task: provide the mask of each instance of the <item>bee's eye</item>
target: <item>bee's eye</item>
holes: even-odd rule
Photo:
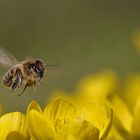
[[[31,69],[36,70],[36,66],[34,64],[30,64],[32,65],[29,65],[29,69]]]
[[[36,67],[34,64],[32,67],[35,71]]]

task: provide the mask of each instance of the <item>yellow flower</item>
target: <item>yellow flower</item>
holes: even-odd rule
[[[14,113],[9,113],[4,115],[0,117],[0,140],[30,140],[27,129],[26,120],[25,116],[22,113],[18,112],[12,112]]]
[[[31,135],[32,139],[37,140],[88,140],[98,140],[104,138],[105,138],[109,131],[111,123],[112,118],[112,114],[110,117],[107,121],[105,125],[102,129],[101,135],[99,129],[95,126],[94,125],[95,120],[91,122],[86,118],[82,117],[78,115],[77,110],[73,104],[67,100],[66,100],[62,98],[57,98],[48,104],[42,113],[40,106],[34,101],[28,106],[27,114],[27,118],[30,135]],[[90,115],[96,114],[96,112],[95,112]]]
[[[59,98],[49,103],[45,108],[43,112],[42,112],[40,107],[35,101],[31,102],[32,103],[28,106],[27,115],[28,121],[29,131],[33,139],[38,140],[51,140],[55,139],[57,133],[59,133],[59,132],[63,126],[73,120],[76,116],[76,110],[74,106],[66,100]]]

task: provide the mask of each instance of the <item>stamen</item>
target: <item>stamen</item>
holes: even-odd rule
[[[60,118],[56,119],[56,121],[54,123],[55,131],[58,132],[60,131],[61,127],[65,124],[65,120],[63,119],[58,119]]]

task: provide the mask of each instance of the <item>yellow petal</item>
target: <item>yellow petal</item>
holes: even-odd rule
[[[115,91],[116,91],[117,87],[117,81],[116,77],[113,73],[109,71],[107,71],[94,75],[90,75],[86,77],[82,80],[81,81],[78,85],[77,90],[76,92],[79,93],[80,98],[82,96],[84,100],[92,101],[95,98],[104,98],[111,94]]]
[[[135,115],[134,120],[132,124],[132,133],[135,137],[140,138],[140,117],[139,119],[140,115],[140,112],[139,112]]]
[[[42,114],[42,111],[40,106],[37,102],[33,100],[28,106],[27,111],[27,125],[29,125],[28,121],[29,122],[28,120],[29,116],[28,118],[29,113],[31,110],[35,110]],[[31,129],[28,129],[29,131],[30,136],[33,138],[32,134],[30,130]]]
[[[134,117],[134,119],[132,125],[132,134],[136,137],[140,139],[140,99],[139,97],[137,104],[135,108]]]
[[[14,131],[10,133],[9,133],[6,138],[6,140],[27,140],[27,139],[24,138],[23,135],[22,135],[19,133],[15,131]],[[28,140],[29,140],[31,139],[28,138]]]
[[[59,134],[57,135],[57,139],[60,140],[99,140],[99,130],[90,123],[87,121],[77,120],[75,121],[74,121],[71,123],[66,124],[61,130]]]
[[[56,138],[56,140],[80,140],[80,138],[77,138],[73,135],[69,133],[65,133],[67,132],[63,133],[65,132],[61,133],[63,132],[59,133]]]
[[[33,109],[41,113],[42,113],[41,107],[40,106],[36,101],[32,101],[29,105],[27,111],[27,115],[28,114],[28,110],[29,111]]]
[[[6,139],[11,140],[29,140],[29,137],[27,129],[26,121],[25,117],[22,113],[18,112],[12,112],[14,113],[9,113],[2,116],[1,115],[0,122],[0,140],[8,140]]]
[[[101,140],[105,139],[108,135],[110,131],[112,126],[113,116],[113,111],[114,110],[110,109],[110,114],[106,123],[103,129],[101,130],[100,135],[100,140]]]
[[[97,128],[100,130],[100,139],[101,139],[105,138],[108,134],[110,130],[112,122],[113,114],[112,110],[110,106],[106,104],[106,101],[102,100],[103,101],[93,102],[88,104],[80,110],[79,115],[80,118],[84,120],[86,120],[90,122]]]
[[[47,121],[52,127],[55,132],[58,132],[64,124],[68,123],[68,122],[73,120],[76,116],[76,112],[77,113],[75,108],[72,103],[71,103],[68,101],[62,98],[58,98],[56,99],[47,105],[44,111],[44,115]]]
[[[33,109],[29,111],[27,117],[28,117],[27,121],[28,119],[28,125],[30,133],[31,133],[32,139],[37,140],[53,140],[54,138],[54,134],[51,128],[45,119],[42,115],[41,113],[40,113],[36,110]]]
[[[114,125],[113,125],[109,134],[109,136],[105,139],[108,140],[126,140],[126,138],[118,131]]]
[[[127,104],[130,109],[131,112],[134,113],[134,109],[138,99],[140,96],[140,85],[139,87],[140,83],[140,74],[134,74],[130,76],[126,79],[126,83],[124,93],[123,95],[125,100]]]
[[[131,133],[131,127],[133,119],[132,115],[129,110],[127,106],[123,100],[119,97],[116,95],[115,95],[111,97],[110,98],[109,100],[113,108],[114,114],[114,123],[116,124],[118,128],[122,129],[130,133]]]

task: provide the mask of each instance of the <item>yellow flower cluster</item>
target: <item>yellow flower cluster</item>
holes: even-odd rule
[[[140,125],[139,127],[140,121],[140,75],[138,74],[133,75],[128,78],[123,86],[122,86],[118,84],[119,82],[117,78],[112,72],[108,71],[94,75],[91,75],[85,78],[79,83],[78,88],[78,93],[81,94],[82,92],[83,99],[88,101],[93,99],[99,101],[99,103],[103,99],[105,99],[112,108],[113,110],[113,120],[112,127],[110,131],[109,136],[105,139],[110,140],[139,140],[140,138]]]
[[[112,110],[108,107],[94,102],[95,103],[89,103],[85,106],[82,108],[78,110],[71,102],[65,99],[60,97],[52,101],[48,104],[47,105],[43,111],[42,110],[37,102],[33,101],[30,103],[28,107],[26,116],[25,117],[22,113],[18,112],[9,113],[4,115],[0,118],[0,139],[3,140],[94,140],[103,140],[108,134],[111,127],[112,119]]]
[[[140,82],[140,76],[136,75],[129,78],[126,83],[126,88],[122,88],[118,85],[118,81],[115,75],[112,72],[108,71],[94,75],[89,75],[79,82],[78,86],[73,94],[69,94],[61,91],[53,93],[55,97],[51,97],[50,102],[48,102],[45,108],[41,109],[40,105],[36,101],[32,101],[28,106],[26,115],[19,112],[13,112],[0,116],[0,140],[106,140],[138,140],[140,137],[140,131],[139,127],[140,119],[139,117],[140,113],[140,92],[139,88]]]

